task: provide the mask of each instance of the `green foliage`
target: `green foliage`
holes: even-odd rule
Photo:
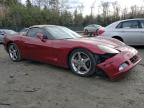
[[[9,6],[14,5],[19,3],[18,0],[0,0],[0,4],[4,4],[5,6]]]
[[[74,15],[74,25],[78,26],[83,24],[83,18],[82,14],[77,12],[77,10],[75,10]]]
[[[61,13],[59,21],[59,24],[65,26],[69,26],[73,24],[73,18],[70,12],[66,11],[62,12],[64,13]]]

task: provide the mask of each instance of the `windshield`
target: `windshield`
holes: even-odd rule
[[[56,39],[70,39],[81,38],[82,36],[75,32],[65,27],[55,26],[51,26],[53,27],[46,27],[47,31]]]
[[[100,27],[100,25],[98,25],[94,24],[95,27]]]
[[[11,30],[2,30],[8,35],[12,35],[17,34],[15,31]]]

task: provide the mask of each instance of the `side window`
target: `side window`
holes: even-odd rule
[[[141,27],[144,28],[144,20],[140,20]]]
[[[122,23],[120,23],[115,27],[118,28],[122,28]]]
[[[92,25],[88,25],[88,27],[92,27]]]
[[[121,28],[139,28],[139,26],[138,21],[125,21],[127,22],[123,22],[121,26]]]
[[[37,35],[37,33],[42,33],[45,37],[46,35],[46,34],[42,28],[32,28],[28,30],[27,35],[27,36],[32,37],[36,37]]]
[[[93,27],[95,27],[94,23],[92,26]]]
[[[131,28],[139,28],[139,26],[138,21],[132,21],[131,24]]]
[[[86,26],[89,27],[90,27],[90,25]]]
[[[28,30],[27,35],[29,37],[36,37],[36,34],[38,30],[38,28],[32,28]]]

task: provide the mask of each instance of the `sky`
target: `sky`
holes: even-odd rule
[[[129,8],[133,5],[141,6],[144,5],[144,0],[69,0],[73,6],[77,5],[78,2],[83,4],[84,7],[83,12],[84,17],[86,15],[90,15],[91,13],[91,8],[89,8],[93,5],[93,3],[95,8],[93,8],[93,14],[95,15],[99,14],[97,13],[101,11],[100,10],[99,7],[102,1],[106,2],[104,1],[112,2],[117,1],[119,4],[121,8],[125,8],[125,7]],[[26,0],[22,0],[23,4],[25,1]],[[95,4],[94,4],[94,1],[96,1]]]
[[[102,1],[106,2],[104,1],[112,2],[117,1],[119,4],[121,8],[125,8],[125,7],[129,8],[133,5],[141,6],[143,2],[143,6],[144,4],[144,0],[96,0],[95,4],[95,8],[93,10],[93,14],[98,14],[99,9],[98,8],[101,3],[101,1]],[[90,8],[95,0],[78,0],[83,3],[85,8],[84,9],[84,14],[87,15],[88,14],[89,16],[91,9]]]

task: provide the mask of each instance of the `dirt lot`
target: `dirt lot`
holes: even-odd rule
[[[0,45],[0,108],[143,108],[144,106],[144,60],[135,68],[124,78],[120,80],[115,82],[96,76],[89,78],[84,78],[74,75],[68,70],[53,66],[46,64],[39,63],[30,61],[24,61],[17,63],[13,63],[9,58],[2,45]],[[137,49],[139,50],[142,57],[144,58],[144,47],[138,47]]]

